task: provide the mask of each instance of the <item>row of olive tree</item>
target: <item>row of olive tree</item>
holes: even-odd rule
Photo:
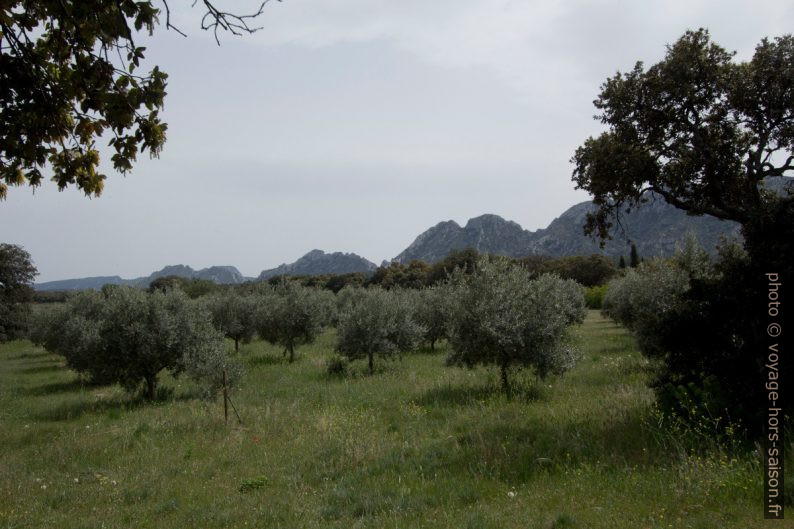
[[[336,296],[330,291],[307,287],[293,281],[281,281],[274,285],[262,284],[253,293],[241,294],[230,291],[206,298],[204,303],[211,313],[214,325],[235,343],[235,350],[239,349],[239,342],[247,343],[257,335],[270,343],[282,346],[291,363],[295,357],[295,348],[302,344],[312,343],[320,332],[330,324],[338,328],[338,351],[350,359],[369,358],[370,371],[374,371],[374,356],[389,356],[393,353],[411,350],[424,341],[432,345],[446,335],[446,313],[443,307],[444,295],[438,287],[419,292],[403,290],[386,291],[379,288],[346,287]]]
[[[693,234],[689,233],[678,247],[673,259],[654,259],[640,263],[637,267],[628,269],[623,276],[612,280],[609,284],[603,302],[602,312],[607,316],[622,324],[634,334],[643,353],[651,357],[659,357],[664,353],[659,339],[664,333],[667,320],[670,316],[681,309],[685,294],[689,289],[692,280],[710,277],[716,272],[706,251],[702,248]]]
[[[405,291],[388,291],[378,288],[345,288],[340,293],[337,318],[337,351],[351,360],[367,358],[370,373],[374,372],[374,356],[389,357],[417,348],[426,330],[414,318],[415,307],[412,293]]]
[[[224,335],[234,341],[235,351],[239,351],[239,342],[248,343],[257,335],[269,342],[284,347],[284,354],[288,356],[290,362],[294,361],[296,347],[301,344],[313,342],[318,334],[333,321],[335,312],[335,300],[332,292],[303,286],[295,282],[282,281],[274,285],[263,283],[252,293],[237,293],[231,290],[205,298],[203,302],[211,314],[213,323]]]
[[[176,376],[183,372],[200,383],[208,396],[213,395],[225,385],[230,388],[243,374],[240,365],[226,355],[222,336],[211,323],[210,313],[179,290],[149,293],[130,287],[112,287],[100,292],[87,291],[75,296],[62,306],[42,311],[30,336],[34,342],[64,357],[68,366],[96,383],[118,383],[131,392],[143,387],[143,396],[149,400],[156,398],[158,374],[165,369]]]
[[[582,322],[586,313],[582,286],[572,280],[564,280],[552,275],[544,275],[533,279],[529,271],[505,259],[483,259],[477,262],[474,274],[459,270],[443,285],[421,290],[343,289],[339,295],[339,311],[337,319],[338,351],[350,359],[367,358],[370,372],[374,370],[374,356],[389,357],[413,349],[422,341],[431,345],[441,338],[449,339],[452,349],[447,363],[472,367],[479,364],[497,366],[500,370],[503,389],[508,395],[511,391],[510,372],[518,368],[531,367],[541,379],[550,374],[560,374],[573,365],[576,357],[569,341],[567,330],[571,324]]]
[[[713,262],[690,236],[672,259],[647,261],[627,272],[625,276],[610,282],[604,302],[603,312],[632,331],[643,354],[656,361],[656,373],[652,384],[662,407],[683,417],[697,420],[705,415],[722,427],[738,423],[754,434],[754,424],[758,424],[758,402],[763,399],[764,379],[760,378],[757,358],[747,352],[749,336],[753,336],[753,329],[764,328],[747,313],[752,283],[745,273],[748,257],[737,245],[726,245],[721,248],[719,258]]]
[[[375,371],[375,358],[393,358],[427,343],[432,350],[437,340],[448,339],[452,347],[448,362],[459,366],[494,365],[501,370],[503,390],[510,394],[509,372],[518,368],[532,367],[539,377],[561,373],[572,365],[575,357],[566,337],[568,326],[585,318],[583,290],[576,282],[549,275],[534,278],[529,271],[505,259],[485,259],[476,262],[475,270],[458,270],[443,284],[421,290],[348,287],[336,294],[286,281],[274,285],[264,284],[246,295],[229,291],[194,301],[175,288],[148,293],[132,288],[117,287],[76,295],[66,305],[46,313],[32,339],[66,358],[69,366],[98,383],[120,383],[131,391],[143,385],[146,397],[155,397],[158,372],[166,369],[176,375],[183,371],[205,382],[210,391],[221,387],[223,374],[233,380],[238,366],[224,352],[222,335],[234,341],[236,350],[257,335],[269,342],[280,345],[292,363],[297,345],[311,343],[327,325],[337,326],[337,352],[349,360],[366,359],[370,373]]]

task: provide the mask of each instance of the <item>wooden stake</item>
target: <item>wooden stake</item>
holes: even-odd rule
[[[224,369],[222,372],[223,395],[224,405],[224,414],[225,424],[228,424],[228,399],[226,379],[226,373]]]

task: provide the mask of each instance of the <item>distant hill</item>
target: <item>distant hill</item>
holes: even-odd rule
[[[283,264],[275,268],[262,271],[258,277],[259,280],[265,280],[275,276],[286,275],[296,276],[301,275],[311,275],[342,274],[358,272],[366,273],[375,271],[377,266],[368,260],[353,253],[327,253],[316,249],[309,252],[291,264]]]
[[[585,202],[572,206],[546,228],[533,232],[528,250],[530,254],[557,256],[600,253],[613,257],[629,254],[631,242],[635,243],[641,256],[668,256],[674,253],[677,243],[688,231],[692,231],[706,250],[713,254],[721,238],[741,240],[739,223],[721,220],[711,216],[692,216],[666,203],[664,199],[652,194],[650,201],[624,215],[622,221],[623,229],[613,229],[613,239],[606,242],[602,250],[596,241],[583,235],[582,230],[587,213],[597,208],[592,202]],[[769,177],[764,182],[765,189],[783,196],[791,195],[794,190],[794,179],[786,177]]]
[[[431,263],[441,260],[453,250],[471,247],[479,252],[519,257],[526,255],[532,240],[532,233],[524,229],[518,224],[496,215],[487,214],[469,220],[464,228],[451,220],[440,223],[419,235],[410,246],[392,260],[405,264],[413,260],[419,260]]]
[[[676,243],[689,231],[693,231],[703,246],[713,252],[722,236],[733,238],[740,237],[739,224],[706,216],[690,216],[659,198],[625,214],[622,220],[624,231],[616,228],[613,232],[613,238],[601,249],[598,241],[584,235],[583,230],[587,213],[596,209],[592,202],[584,202],[574,205],[544,228],[533,232],[524,229],[516,223],[495,215],[484,215],[471,219],[463,228],[453,221],[442,222],[419,235],[410,246],[392,260],[405,264],[414,259],[432,263],[443,259],[450,251],[470,247],[482,253],[519,257],[530,255],[556,256],[602,254],[612,257],[628,255],[632,241],[642,256],[670,256],[675,250]]]
[[[107,284],[120,285],[129,284],[131,280],[125,280],[118,276],[98,276],[96,277],[91,277],[72,279],[61,280],[38,283],[34,285],[34,290],[45,291],[68,290],[77,290],[92,289],[99,290],[103,285]]]
[[[602,250],[596,241],[582,233],[587,213],[595,209],[593,202],[583,202],[570,207],[546,227],[533,232],[524,229],[518,224],[496,215],[486,214],[470,219],[463,228],[452,220],[441,222],[417,236],[412,244],[392,260],[404,264],[417,260],[433,263],[443,259],[453,250],[471,247],[479,252],[516,257],[537,255],[556,256],[602,254],[612,257],[628,256],[633,241],[641,257],[670,256],[675,250],[676,244],[688,231],[692,231],[706,249],[713,253],[721,237],[741,238],[739,224],[706,216],[690,216],[657,197],[626,214],[621,221],[625,231],[616,228]],[[206,279],[221,284],[237,284],[254,279],[245,277],[234,266],[213,266],[196,271],[187,265],[170,265],[145,277],[127,280],[114,275],[46,282],[34,285],[36,290],[61,290],[98,289],[105,284],[124,284],[145,287],[155,278],[172,275],[187,278]],[[261,272],[257,279],[263,280],[280,275],[316,275],[375,272],[377,265],[353,253],[326,253],[320,250],[313,250],[294,262]],[[794,186],[792,177],[768,178],[764,183],[769,190],[782,195],[790,195]]]
[[[37,283],[34,288],[40,291],[100,289],[106,284],[139,286],[145,288],[154,280],[160,277],[175,276],[191,279],[203,279],[212,281],[219,284],[239,284],[251,279],[243,276],[235,266],[213,266],[196,271],[189,266],[181,265],[170,265],[145,277],[141,277],[133,279],[123,279],[118,276],[104,276],[83,278]]]
[[[598,241],[584,235],[583,230],[587,212],[595,211],[596,207],[592,202],[583,202],[568,209],[545,228],[533,233],[528,248],[529,254],[554,256],[602,254],[612,257],[629,254],[631,242],[635,244],[640,255],[647,257],[673,255],[676,245],[688,231],[693,232],[702,246],[713,254],[722,237],[741,239],[740,226],[736,222],[725,221],[709,216],[691,216],[659,199],[647,203],[625,215],[622,220],[622,228],[614,228],[611,240],[606,241],[605,247],[601,249]]]

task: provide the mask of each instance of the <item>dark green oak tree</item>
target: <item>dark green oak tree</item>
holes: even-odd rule
[[[650,338],[664,361],[654,383],[660,404],[682,416],[719,418],[721,428],[738,421],[754,436],[763,434],[760,402],[764,402],[764,353],[771,344],[763,331],[767,325],[767,273],[772,272],[785,285],[794,268],[794,194],[791,187],[794,174],[794,37],[790,35],[760,40],[750,61],[737,62],[732,54],[711,41],[708,30],[689,31],[668,48],[663,60],[646,69],[640,62],[628,73],[618,73],[603,84],[595,104],[608,131],[588,140],[575,152],[573,179],[578,187],[591,192],[598,209],[589,216],[585,230],[606,239],[623,209],[635,207],[654,195],[693,215],[709,215],[741,224],[745,250],[724,252],[712,273],[692,276],[686,290],[666,300],[677,308],[663,313]],[[781,363],[780,379],[794,375],[793,363]]]
[[[624,207],[636,207],[654,193],[674,206],[694,215],[708,215],[740,223],[752,260],[780,262],[784,252],[790,252],[794,233],[794,197],[789,188],[794,170],[794,37],[790,35],[760,41],[751,60],[737,63],[733,54],[711,41],[708,30],[688,31],[668,49],[663,60],[646,69],[639,61],[631,71],[608,78],[594,103],[600,112],[598,118],[609,129],[597,137],[588,139],[575,151],[573,178],[578,187],[590,192],[598,209],[588,216],[586,231],[606,239]],[[767,189],[773,181],[778,189]]]
[[[100,155],[95,142],[106,137],[114,152],[111,158],[113,168],[121,173],[130,172],[138,154],[147,151],[153,156],[159,155],[166,138],[166,124],[159,118],[166,94],[167,75],[155,66],[145,74],[140,69],[147,48],[138,45],[135,38],[143,31],[152,34],[164,17],[165,27],[183,33],[170,24],[169,2],[123,0],[10,0],[0,2],[0,184],[0,200],[6,197],[9,186],[39,186],[46,175],[51,177],[61,191],[72,184],[89,196],[101,194],[106,176],[99,169]],[[237,15],[223,11],[208,0],[202,0],[205,11],[201,23],[202,29],[213,31],[217,41],[219,33],[224,31],[237,35],[257,31],[248,22],[262,13],[266,0],[251,15]]]
[[[30,254],[19,246],[3,243],[0,246],[0,342],[21,337],[27,327],[30,303],[33,297],[32,283],[38,272],[32,261]]]

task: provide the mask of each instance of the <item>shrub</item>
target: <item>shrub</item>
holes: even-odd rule
[[[450,364],[472,367],[478,364],[499,366],[503,390],[509,396],[511,391],[509,373],[510,369],[531,366],[541,378],[553,373],[562,373],[573,365],[574,355],[566,339],[568,325],[584,316],[584,299],[575,300],[572,284],[553,276],[545,275],[532,281],[528,271],[499,258],[490,261],[479,260],[475,274],[468,278],[462,273],[455,274],[452,279],[453,288],[450,324],[450,340],[453,350],[448,359]],[[578,297],[582,297],[581,288],[577,286]]]
[[[540,256],[529,256],[519,260],[520,264],[528,269],[535,277],[547,273],[557,274],[564,279],[573,279],[583,286],[588,287],[603,285],[618,273],[617,268],[610,259],[602,255],[595,254],[588,256],[569,256],[557,258],[551,258]]]
[[[656,356],[660,354],[659,338],[666,316],[677,310],[682,302],[682,296],[689,288],[689,279],[687,272],[671,261],[658,259],[641,263],[638,267],[629,269],[624,277],[611,281],[603,301],[603,313],[631,330],[637,339],[640,349],[648,356]]]
[[[594,286],[586,288],[585,293],[585,301],[587,308],[599,310],[602,309],[604,297],[605,297],[608,289],[607,285],[603,285],[599,286]]]
[[[705,415],[724,418],[726,422],[739,423],[753,436],[763,435],[763,407],[758,405],[767,399],[765,384],[767,380],[764,365],[772,343],[764,333],[760,333],[769,323],[766,311],[766,269],[758,269],[743,255],[724,256],[713,275],[692,280],[690,288],[683,294],[676,310],[666,314],[659,327],[658,341],[663,352],[663,366],[654,383],[660,402],[666,410],[682,414],[688,401]],[[782,381],[794,376],[794,363],[780,360],[778,364],[778,376]]]
[[[345,293],[338,313],[337,336],[337,351],[351,360],[367,357],[370,374],[374,372],[374,356],[389,357],[397,353],[414,349],[421,339],[424,329],[413,320],[412,307],[407,296],[399,293],[385,291],[379,288],[349,290]]]
[[[327,361],[327,373],[332,376],[344,377],[348,374],[349,363],[347,358],[343,356],[339,355],[332,355]]]

